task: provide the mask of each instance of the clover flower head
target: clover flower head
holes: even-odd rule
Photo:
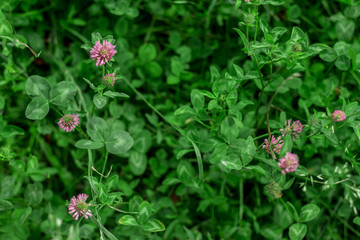
[[[245,2],[250,2],[250,0],[245,0]]]
[[[103,80],[102,78],[104,84],[107,86],[112,86],[114,85],[116,80],[115,73],[111,73],[113,74],[106,74],[103,78]]]
[[[116,46],[105,40],[104,39],[102,44],[100,44],[100,41],[97,41],[94,46],[90,51],[90,57],[94,60],[96,60],[96,66],[100,66],[105,64],[112,59],[112,58],[116,53],[117,52],[115,49]]]
[[[280,129],[282,136],[289,135],[291,135],[293,139],[293,141],[295,141],[295,137],[298,138],[300,138],[300,133],[302,132],[303,128],[303,126],[299,120],[293,121],[291,125],[291,120],[288,120],[288,124],[286,125],[285,129]]]
[[[333,121],[336,122],[344,121],[346,118],[345,113],[343,111],[339,110],[335,110],[331,115]]]
[[[79,123],[79,119],[78,114],[67,114],[60,118],[60,120],[58,122],[59,127],[66,131],[67,132],[71,132]]]
[[[279,184],[275,182],[271,182],[271,183],[265,186],[266,191],[269,196],[273,199],[277,199],[282,197],[282,195],[281,188]]]
[[[79,216],[84,216],[86,220],[87,219],[92,216],[91,210],[88,209],[89,206],[91,206],[91,204],[86,203],[86,198],[87,200],[88,196],[89,195],[82,193],[77,196],[78,197],[73,196],[71,199],[69,206],[68,205],[69,214],[72,214],[72,217],[76,220],[78,220]]]
[[[299,159],[297,155],[292,153],[288,152],[283,158],[279,159],[279,163],[278,166],[282,169],[281,172],[284,176],[287,173],[294,172],[298,167],[299,163]]]
[[[271,140],[270,142],[266,139],[264,140],[265,144],[263,146],[269,154],[273,154],[274,159],[277,159],[275,155],[275,153],[280,154],[280,151],[285,141],[281,140],[281,136],[279,136],[276,140],[274,136],[271,136]],[[271,151],[272,148],[272,153]]]

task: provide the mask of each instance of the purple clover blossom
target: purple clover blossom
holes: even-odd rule
[[[115,73],[111,73],[113,74],[106,74],[103,78],[103,80],[102,78],[104,84],[107,86],[112,86],[114,85],[116,80]]]
[[[277,159],[275,155],[275,153],[280,154],[280,151],[285,141],[281,140],[281,136],[279,136],[276,140],[274,136],[271,136],[271,140],[269,143],[268,139],[266,139],[264,140],[265,144],[263,146],[269,154],[273,154],[274,159]],[[271,151],[272,148],[272,153]]]
[[[94,46],[90,51],[90,57],[94,60],[96,60],[96,66],[100,66],[105,64],[112,59],[112,58],[117,52],[115,49],[116,46],[105,40],[103,40],[103,44],[100,44],[100,41],[97,41]]]
[[[60,120],[58,122],[59,127],[66,131],[67,132],[71,132],[79,123],[79,119],[78,114],[67,114],[60,118]]]
[[[346,119],[345,113],[343,111],[339,110],[335,110],[331,115],[331,117],[334,122],[338,122],[343,121]]]
[[[87,219],[92,216],[91,210],[88,209],[88,208],[91,204],[86,203],[86,198],[87,200],[88,196],[89,195],[82,193],[77,196],[78,197],[73,196],[71,199],[69,206],[68,205],[69,214],[72,214],[72,217],[76,220],[78,220],[79,216],[84,216],[86,220]]]
[[[291,120],[288,120],[288,123],[285,129],[280,129],[282,136],[289,135],[291,135],[293,139],[293,141],[295,141],[295,137],[300,138],[300,133],[302,132],[303,128],[303,126],[299,120],[293,121],[291,125]]]
[[[279,163],[278,166],[282,169],[281,172],[284,176],[287,173],[294,172],[298,167],[299,163],[299,159],[297,155],[292,153],[288,152],[283,158],[279,159]]]
[[[250,2],[250,0],[245,0],[245,2]]]

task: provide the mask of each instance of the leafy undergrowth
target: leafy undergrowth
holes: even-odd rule
[[[307,1],[281,0],[182,1],[108,0],[62,2],[38,0],[27,1],[11,0],[0,4],[0,115],[0,239],[142,239],[250,239],[359,239],[360,175],[359,157],[360,131],[360,47],[359,34],[355,31],[359,25],[360,0]]]

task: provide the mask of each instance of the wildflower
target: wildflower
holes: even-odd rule
[[[299,138],[301,133],[303,129],[303,126],[299,120],[293,121],[291,125],[291,120],[288,120],[288,123],[285,129],[280,129],[282,136],[289,135],[291,135],[293,139],[293,141],[295,141],[295,137]]]
[[[96,66],[100,66],[106,64],[109,60],[110,62],[111,58],[115,55],[117,51],[114,49],[116,46],[105,40],[103,40],[103,44],[100,44],[100,41],[97,41],[94,46],[90,51],[90,57],[94,60],[96,60]]]
[[[285,141],[281,140],[281,136],[279,136],[276,140],[274,136],[272,136],[271,139],[270,144],[269,142],[266,138],[265,141],[264,139],[265,143],[263,146],[269,154],[273,154],[274,159],[277,159],[275,155],[275,153],[281,154],[280,153],[280,151],[284,143],[283,142]],[[272,149],[272,153],[271,151],[270,149]]]
[[[79,119],[78,114],[67,114],[60,118],[60,120],[58,122],[59,127],[66,131],[67,132],[71,132],[79,123]]]
[[[298,168],[299,162],[298,156],[295,154],[288,152],[283,158],[279,159],[279,164],[277,165],[281,168],[282,168],[281,172],[284,176],[287,173],[293,172]]]
[[[116,80],[115,73],[111,73],[113,74],[106,74],[103,78],[103,80],[102,78],[104,84],[107,86],[112,86],[114,85]]]
[[[89,195],[82,193],[77,196],[78,197],[73,196],[71,199],[68,209],[69,210],[69,214],[73,214],[72,217],[76,220],[78,220],[79,216],[84,216],[86,220],[87,219],[92,216],[91,212],[88,208],[91,204],[86,203],[86,198],[87,200],[88,196]]]
[[[245,2],[250,2],[250,0],[245,0]]]
[[[346,118],[345,113],[343,111],[339,110],[335,110],[331,115],[333,121],[336,122],[344,121]]]
[[[277,199],[282,197],[282,195],[281,188],[279,184],[275,182],[273,182],[265,186],[266,188],[266,193],[273,199]]]

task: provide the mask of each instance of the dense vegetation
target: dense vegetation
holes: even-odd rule
[[[192,240],[211,239],[359,239],[360,177],[359,155],[360,133],[360,37],[356,30],[359,25],[360,0],[301,1],[289,0],[197,0],[105,0],[81,1],[7,0],[0,3],[0,239],[18,240],[27,239],[188,239]]]

